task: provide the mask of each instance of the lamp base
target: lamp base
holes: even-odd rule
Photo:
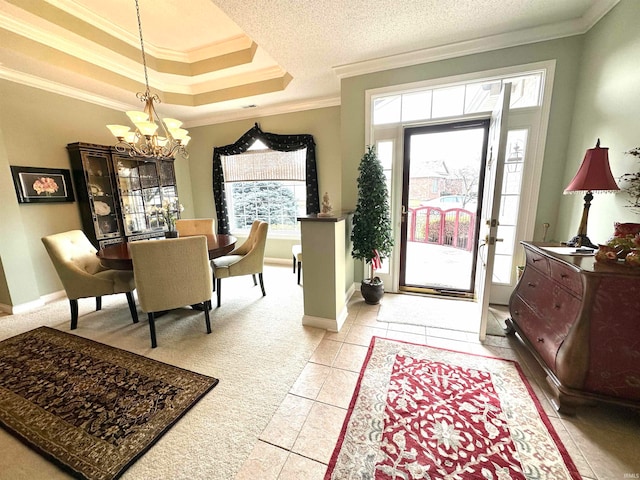
[[[574,247],[583,247],[595,249],[599,247],[592,243],[586,234],[580,234],[575,236],[567,242],[567,246]]]

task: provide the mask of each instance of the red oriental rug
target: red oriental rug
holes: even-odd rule
[[[492,480],[525,479],[581,479],[579,474],[517,363],[513,361],[468,354],[374,337],[370,345],[348,413],[324,479],[465,479]]]

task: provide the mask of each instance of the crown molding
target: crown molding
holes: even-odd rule
[[[409,52],[397,55],[362,61],[333,67],[333,71],[339,79],[427,63],[517,46],[582,34],[586,33],[591,28],[621,0],[599,0],[579,19],[533,28],[438,46]]]
[[[336,106],[340,106],[340,96],[326,98],[316,99],[271,106],[252,108],[247,108],[240,110],[225,112],[204,116],[191,121],[185,121],[185,126],[189,128],[230,122],[242,120],[260,118],[275,115],[300,112],[303,111]]]
[[[117,110],[125,111],[134,108],[139,108],[139,104],[119,102],[99,95],[92,94],[82,90],[18,71],[4,67],[0,63],[0,78],[27,86],[58,94],[82,101]]]

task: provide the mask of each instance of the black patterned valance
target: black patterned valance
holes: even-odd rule
[[[225,193],[225,182],[221,159],[221,156],[236,155],[246,152],[258,139],[272,150],[288,152],[299,150],[306,148],[306,214],[319,213],[320,209],[315,150],[315,143],[312,135],[307,134],[291,135],[285,135],[262,132],[257,124],[239,138],[234,144],[213,148],[213,192],[217,217],[218,233],[225,234],[230,234],[228,212]]]

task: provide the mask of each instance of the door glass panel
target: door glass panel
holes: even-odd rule
[[[484,156],[484,149],[488,128],[488,122],[469,122],[452,125],[415,128],[406,130],[403,203],[408,212],[403,223],[403,240],[401,248],[401,287],[468,293],[473,292],[475,257],[477,250],[477,233],[478,191]]]
[[[510,284],[514,274],[513,257],[515,246],[516,226],[518,217],[520,193],[528,132],[526,129],[508,130],[507,139],[507,145],[499,216],[499,225],[497,235],[503,241],[496,243],[496,259],[492,279],[492,283]]]

